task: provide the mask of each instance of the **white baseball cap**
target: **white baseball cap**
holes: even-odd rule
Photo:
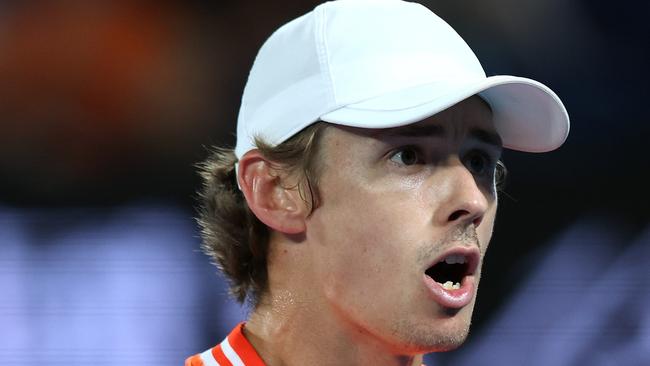
[[[396,0],[338,0],[321,4],[312,11],[282,26],[270,36],[260,49],[249,75],[238,116],[236,154],[238,159],[255,147],[254,138],[259,137],[271,145],[280,144],[311,124],[319,120],[341,125],[368,128],[386,128],[407,125],[427,118],[477,93],[491,106],[495,126],[506,148],[530,152],[544,152],[556,149],[566,140],[569,130],[569,119],[566,109],[556,94],[543,84],[530,79],[504,75],[487,77],[475,54],[460,36],[443,20],[420,4]]]

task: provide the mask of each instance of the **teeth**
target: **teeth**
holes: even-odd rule
[[[448,281],[443,284],[442,285],[443,288],[449,290],[456,289],[460,289],[460,283],[456,282],[457,283],[452,283],[452,281]]]
[[[454,254],[447,256],[444,260],[445,263],[450,264],[462,264],[466,263],[466,259],[465,256],[457,254]]]

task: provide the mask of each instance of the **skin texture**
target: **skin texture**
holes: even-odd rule
[[[294,187],[271,173],[268,162],[254,152],[245,155],[241,162],[243,191],[253,212],[272,229],[269,263],[269,290],[252,314],[245,328],[245,334],[269,365],[317,364],[322,365],[408,365],[421,363],[421,355],[428,352],[451,350],[462,344],[468,334],[476,293],[469,304],[459,309],[447,309],[436,302],[424,282],[424,271],[451,248],[478,247],[482,256],[474,280],[478,286],[481,263],[491,237],[497,206],[494,172],[501,150],[500,142],[486,143],[484,135],[496,136],[489,107],[478,97],[472,97],[436,115],[410,126],[381,130],[329,127],[323,135],[321,161],[323,168],[319,182],[320,204],[311,214]]]

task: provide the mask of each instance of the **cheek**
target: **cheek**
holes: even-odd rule
[[[477,233],[479,237],[479,240],[483,254],[486,251],[492,236],[497,209],[496,200],[487,211],[485,214],[481,223],[477,230]]]
[[[344,274],[357,269],[365,271],[372,270],[378,270],[394,253],[399,232],[396,228],[396,222],[390,217],[392,213],[386,212],[372,202],[350,198],[345,205],[330,206],[330,209],[325,208],[318,219],[316,242],[323,258],[328,258],[326,263],[331,271],[339,271]]]
[[[359,304],[364,301],[363,297],[372,291],[372,296],[367,296],[365,301],[391,295],[395,297],[395,289],[401,289],[400,283],[408,282],[408,272],[404,270],[414,264],[416,238],[423,237],[418,219],[427,227],[426,216],[422,211],[422,198],[416,194],[419,181],[413,178],[389,181],[370,166],[364,166],[356,160],[348,160],[348,156],[356,157],[356,154],[340,154],[328,160],[337,161],[337,168],[329,167],[324,170],[319,183],[322,204],[313,213],[308,222],[307,233],[308,242],[314,246],[314,268],[326,288],[327,298],[339,297],[339,302],[352,301]],[[367,303],[363,306],[380,306]]]
[[[323,206],[315,211],[308,233],[317,247],[316,259],[318,263],[319,271],[327,287],[328,297],[337,296],[366,296],[369,291],[375,292],[397,280],[408,255],[408,238],[412,230],[408,230],[408,212],[403,212],[404,203],[395,202],[385,195],[381,196],[361,189],[351,189],[349,185],[339,191],[336,198],[324,202]]]

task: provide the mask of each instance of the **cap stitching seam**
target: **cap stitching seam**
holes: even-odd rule
[[[319,16],[316,17],[315,38],[317,52],[318,56],[319,66],[321,69],[321,73],[323,80],[328,87],[327,96],[329,99],[330,105],[336,105],[335,84],[330,71],[328,58],[329,52],[325,38],[325,23],[324,19],[326,10],[324,6],[316,8],[321,11],[314,12]]]

